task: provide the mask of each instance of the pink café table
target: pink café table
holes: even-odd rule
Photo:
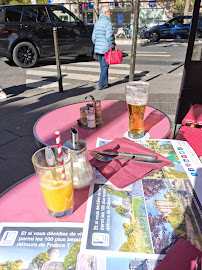
[[[83,129],[77,125],[77,120],[80,116],[80,107],[84,106],[87,102],[69,105],[52,111],[41,117],[36,123],[34,127],[34,133],[37,143],[42,146],[47,144],[50,145],[55,145],[55,139],[54,132],[58,129],[61,133],[61,139],[64,144],[70,137],[70,128],[74,126],[78,129],[79,138],[86,141],[88,149],[95,148],[97,137],[104,139],[113,139],[119,137],[123,137],[123,134],[128,130],[128,116],[126,103],[118,101],[102,101],[103,120],[104,124],[100,127],[93,130]],[[75,205],[73,214],[71,216],[64,218],[56,219],[49,216],[36,175],[32,175],[22,180],[2,194],[0,201],[0,222],[84,222],[89,188],[79,191],[75,191]],[[147,106],[145,116],[145,131],[148,132],[151,139],[167,138],[171,135],[171,122],[165,114],[158,110]]]
[[[72,104],[59,108],[47,113],[40,118],[38,120],[35,124],[33,130],[37,145],[41,146],[50,145],[55,145],[55,131],[60,131],[62,145],[71,138],[70,127],[77,127],[79,138],[84,140],[87,144],[87,149],[92,149],[96,147],[97,137],[108,140],[112,140],[119,137],[123,137],[125,132],[127,132],[129,122],[126,102],[122,101],[101,101],[101,106],[103,114],[103,125],[95,129],[85,129],[77,125],[77,121],[80,117],[80,107],[85,106],[88,102]],[[147,132],[147,138],[154,139],[170,138],[171,136],[172,123],[168,116],[162,112],[154,108],[147,106],[145,111],[144,124],[145,132]]]
[[[0,199],[0,222],[29,222],[33,223],[40,222],[84,222],[87,200],[88,196],[89,188],[74,192],[74,210],[73,214],[68,217],[62,218],[54,218],[49,215],[41,189],[35,174],[24,179],[19,182],[14,186],[7,191],[3,193]]]

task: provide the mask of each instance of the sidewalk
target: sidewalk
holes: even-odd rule
[[[73,103],[80,102],[84,102],[87,95],[93,95],[97,99],[105,99],[109,93],[114,89],[119,92],[124,92],[124,85],[123,83],[101,91],[97,91],[97,83],[95,84],[84,84],[72,89],[70,85],[64,89],[64,93],[59,93],[58,88],[44,90],[38,89],[24,91],[20,94],[0,101],[0,112],[1,116],[0,133],[0,173],[1,177],[0,194],[7,189],[22,179],[34,173],[34,169],[31,160],[32,155],[38,148],[35,142],[33,134],[33,127],[36,121],[44,114],[54,109]],[[119,95],[118,93],[114,99],[119,99]],[[71,123],[76,126],[77,123]],[[71,117],[69,114],[67,117]]]
[[[36,121],[44,114],[54,109],[74,103],[79,102],[84,102],[87,95],[93,95],[96,100],[125,100],[125,81],[115,81],[111,87],[100,91],[97,90],[97,83],[83,84],[73,88],[69,85],[64,87],[65,88],[63,93],[59,93],[58,88],[46,89],[40,90],[42,89],[27,90],[17,95],[0,101],[1,118],[0,135],[0,173],[1,177],[0,194],[4,191],[22,179],[34,173],[34,169],[31,160],[32,155],[38,148],[35,142],[33,134],[33,127]],[[150,81],[151,88],[155,89],[150,93],[149,105],[162,110],[168,115],[172,112],[174,112],[177,100],[177,95],[171,93],[167,94],[163,93],[160,96],[157,89],[162,89],[162,81],[157,79]],[[176,88],[176,79],[173,82],[173,88]],[[77,123],[72,123],[73,127]],[[69,114],[67,117],[71,117]]]

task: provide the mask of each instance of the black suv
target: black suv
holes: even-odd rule
[[[91,39],[91,32],[86,25],[73,14],[63,6],[55,5],[5,5],[0,7],[0,55],[14,61],[18,66],[26,68],[35,66],[40,57],[49,57],[55,55],[53,36],[53,27],[57,27],[58,41],[60,52],[60,54],[66,55],[68,54],[85,55],[93,52],[93,45]]]

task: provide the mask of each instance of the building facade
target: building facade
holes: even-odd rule
[[[140,2],[139,24],[139,28],[144,25],[149,21],[158,20],[167,20],[173,17],[174,0],[144,0]],[[103,4],[109,4],[112,10],[112,22],[114,29],[126,27],[124,26],[131,24],[133,20],[133,13],[135,1],[131,0],[118,0],[116,1],[106,0],[104,1],[99,1],[99,6]],[[93,23],[93,1],[91,0],[49,0],[53,4],[62,4],[86,23],[90,24]]]

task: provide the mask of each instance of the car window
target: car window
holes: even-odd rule
[[[174,26],[178,24],[177,19],[175,19],[171,21],[170,20],[169,24]]]
[[[7,7],[6,10],[5,18],[5,22],[20,22],[21,17],[22,9],[21,7]]]
[[[22,20],[24,22],[48,22],[49,20],[49,18],[46,11],[45,7],[25,7],[23,11],[23,15]]]
[[[6,22],[5,21],[5,10],[1,8],[0,9],[0,23]]]
[[[38,22],[49,22],[49,18],[45,7],[38,7],[38,17],[37,18]]]
[[[170,20],[170,25],[186,24],[190,24],[191,22],[191,18],[178,18],[176,19],[175,19],[171,21]]]
[[[191,22],[192,18],[184,18],[184,22],[182,23],[187,24],[191,24]]]
[[[38,11],[36,7],[24,7],[23,11],[23,15],[22,20],[24,22],[35,22],[37,21],[37,17]]]
[[[75,22],[75,18],[64,9],[60,9],[55,7],[50,7],[50,9],[51,9],[53,13],[54,21],[59,22],[64,22],[73,23]]]

